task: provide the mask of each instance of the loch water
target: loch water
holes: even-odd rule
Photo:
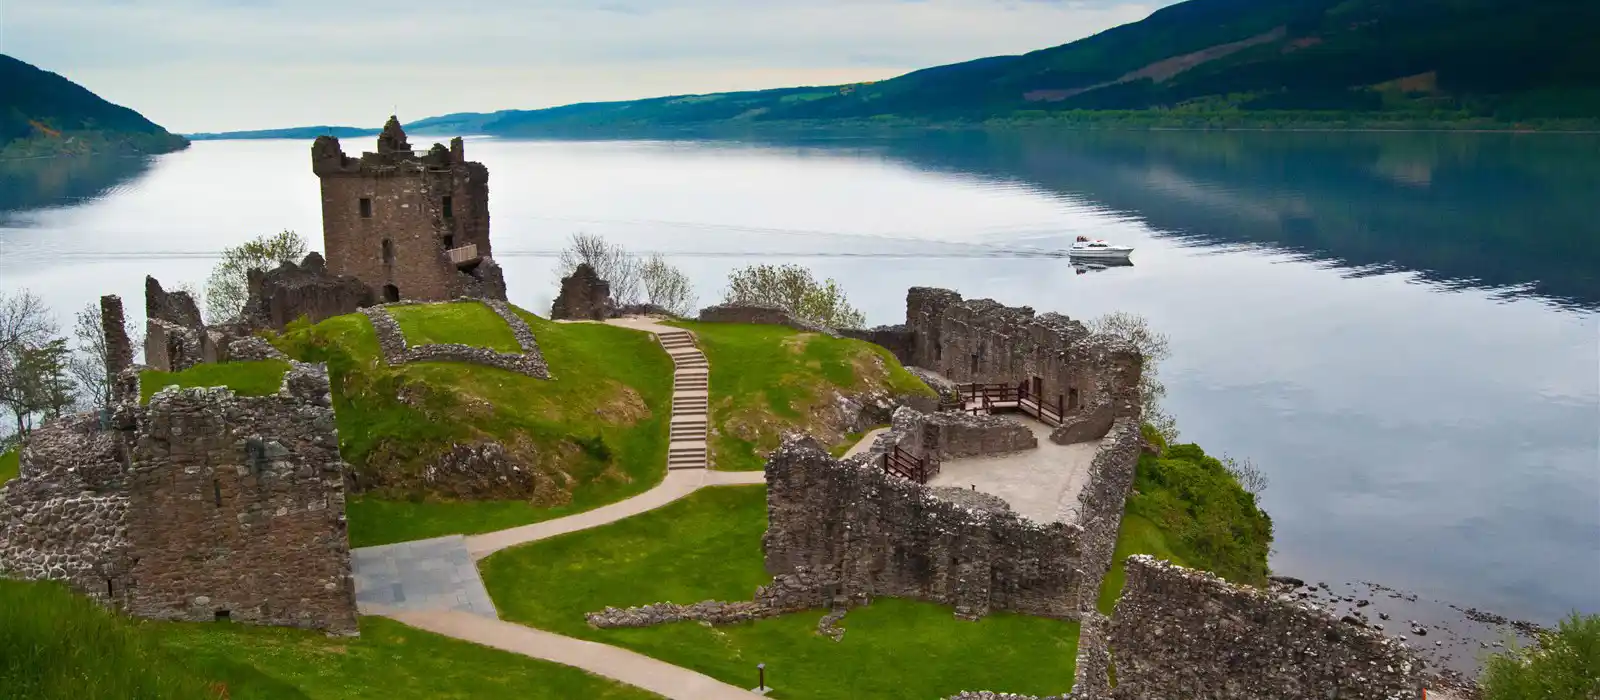
[[[595,232],[639,252],[661,252],[690,274],[703,305],[718,300],[728,271],[747,264],[797,262],[838,281],[872,324],[899,322],[909,286],[937,286],[1084,319],[1119,309],[1142,314],[1171,340],[1172,357],[1159,368],[1183,437],[1215,453],[1253,460],[1271,479],[1262,499],[1276,526],[1272,568],[1312,581],[1384,583],[1430,598],[1550,624],[1571,609],[1600,612],[1600,136],[1528,134],[1081,132],[995,134],[951,132],[759,141],[532,141],[468,139],[468,156],[489,166],[493,240],[513,301],[544,314],[555,294],[554,254],[573,231]],[[43,297],[63,321],[100,294],[120,293],[139,322],[143,275],[201,287],[219,249],[258,234],[294,228],[320,246],[319,196],[305,141],[223,141],[149,159],[57,159],[0,162],[0,290],[26,288]],[[1136,247],[1131,267],[1076,267],[1061,252],[1080,234]],[[350,153],[372,147],[363,139],[345,142]]]

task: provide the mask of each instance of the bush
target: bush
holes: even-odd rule
[[[556,274],[558,278],[569,277],[580,264],[588,264],[601,279],[609,283],[612,298],[619,306],[639,303],[641,282],[640,267],[631,255],[620,245],[610,243],[602,236],[580,232],[573,234],[569,245],[559,253]]]
[[[241,312],[248,297],[248,272],[253,269],[269,270],[285,262],[299,262],[307,253],[307,241],[294,231],[286,230],[271,236],[263,235],[239,245],[224,249],[221,260],[213,270],[207,282],[205,295],[208,317],[213,321],[224,321],[236,318]]]
[[[1559,623],[1558,628],[1540,633],[1537,646],[1530,648],[1511,647],[1507,652],[1488,658],[1480,679],[1483,700],[1592,700],[1600,695],[1600,614],[1581,615],[1574,611],[1568,618]]]
[[[783,309],[797,319],[834,328],[858,328],[864,325],[864,315],[849,304],[843,292],[832,278],[819,283],[806,267],[790,264],[781,266],[765,265],[750,266],[731,273],[724,303],[731,304],[776,307]]]
[[[639,267],[640,277],[644,292],[645,301],[678,316],[687,317],[693,313],[696,301],[692,286],[687,277],[681,270],[671,265],[660,255],[652,255]]]
[[[1256,496],[1243,488],[1224,462],[1208,455],[1196,444],[1171,445],[1160,457],[1141,455],[1135,485],[1136,494],[1130,497],[1127,511],[1147,518],[1158,525],[1182,559],[1195,567],[1213,572],[1231,581],[1250,584],[1262,584],[1267,573],[1267,560],[1272,538],[1271,518],[1258,507]]]

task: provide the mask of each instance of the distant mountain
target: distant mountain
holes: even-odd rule
[[[0,56],[0,119],[0,157],[24,157],[34,155],[106,153],[165,153],[187,147],[189,141],[165,130],[131,109],[108,102],[86,89],[57,74],[49,72],[8,56]]]
[[[1150,127],[1487,128],[1600,128],[1600,42],[1591,38],[1600,23],[1600,0],[1191,0],[1160,9],[1144,19],[1071,43],[1018,56],[999,56],[925,69],[880,82],[578,104],[546,109],[453,114],[414,122],[444,131],[510,136],[603,136],[672,130],[713,132],[836,125],[1045,124]]]

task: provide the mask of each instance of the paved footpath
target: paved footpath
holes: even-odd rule
[[[568,666],[654,692],[672,700],[748,700],[762,696],[684,668],[617,647],[568,637],[500,620],[474,563],[502,549],[604,525],[663,506],[706,486],[759,484],[765,481],[763,472],[719,472],[706,469],[707,367],[689,332],[642,318],[622,318],[607,323],[653,333],[675,362],[673,409],[669,438],[668,472],[663,482],[638,496],[589,511],[557,519],[474,536],[458,535],[352,550],[352,561],[358,607],[362,614],[384,616],[424,630]]]

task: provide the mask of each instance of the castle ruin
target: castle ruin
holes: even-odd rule
[[[115,403],[109,411],[62,417],[36,429],[23,443],[18,477],[0,486],[0,574],[31,580],[61,580],[81,593],[137,616],[170,620],[207,621],[221,619],[326,630],[337,635],[358,633],[345,518],[345,483],[326,367],[291,362],[277,394],[258,397],[237,396],[227,388],[163,389],[140,405],[140,366],[131,364],[122,327],[106,324]],[[103,297],[105,315],[121,318],[120,299]]]
[[[448,148],[437,143],[428,151],[413,151],[398,120],[391,116],[377,140],[377,152],[365,152],[358,158],[347,157],[335,136],[318,136],[312,147],[312,166],[321,183],[325,256],[329,273],[360,279],[378,301],[440,301],[469,297],[504,300],[506,296],[502,272],[492,258],[488,204],[488,170],[482,163],[466,161],[462,138],[453,138]]]

